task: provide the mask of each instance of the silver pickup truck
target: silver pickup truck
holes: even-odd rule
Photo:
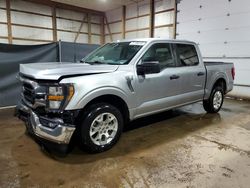
[[[22,98],[17,108],[17,114],[19,118],[25,121],[28,132],[48,147],[65,152],[73,137],[81,147],[90,152],[102,152],[112,147],[118,140],[126,123],[135,119],[196,102],[203,101],[204,109],[209,113],[218,113],[223,103],[224,95],[232,90],[235,71],[232,63],[214,62],[203,62],[198,46],[194,42],[151,38],[145,39],[125,40],[106,44],[85,57],[78,63],[45,63],[21,64],[19,78],[22,83]]]

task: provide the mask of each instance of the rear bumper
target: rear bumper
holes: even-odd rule
[[[16,114],[19,118],[25,122],[26,126],[27,129],[29,133],[38,137],[42,139],[42,140],[46,140],[57,144],[61,144],[66,145],[64,144],[69,144],[73,134],[75,130],[75,126],[73,125],[65,124],[62,119],[57,118],[53,119],[48,118],[37,115],[31,108],[22,103],[20,103],[16,108]]]

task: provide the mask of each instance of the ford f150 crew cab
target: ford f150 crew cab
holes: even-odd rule
[[[43,63],[21,64],[19,78],[22,83],[22,98],[17,108],[19,118],[25,121],[28,132],[43,143],[52,144],[54,148],[66,148],[74,137],[81,146],[91,152],[100,152],[111,148],[118,140],[122,132],[124,124],[135,119],[196,102],[203,101],[204,109],[209,113],[218,113],[223,103],[224,95],[232,90],[235,71],[232,63],[214,62],[204,62],[198,47],[195,43],[187,41],[170,40],[149,38],[145,39],[125,40],[106,44],[89,54],[78,63]]]

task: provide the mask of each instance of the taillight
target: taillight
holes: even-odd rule
[[[234,66],[231,70],[231,72],[233,80],[235,79],[235,68]]]

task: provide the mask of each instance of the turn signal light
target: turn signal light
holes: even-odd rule
[[[57,96],[49,95],[48,98],[48,100],[57,101],[62,101],[64,98],[64,96]]]
[[[231,72],[233,80],[235,79],[235,68],[234,66],[231,70]]]

